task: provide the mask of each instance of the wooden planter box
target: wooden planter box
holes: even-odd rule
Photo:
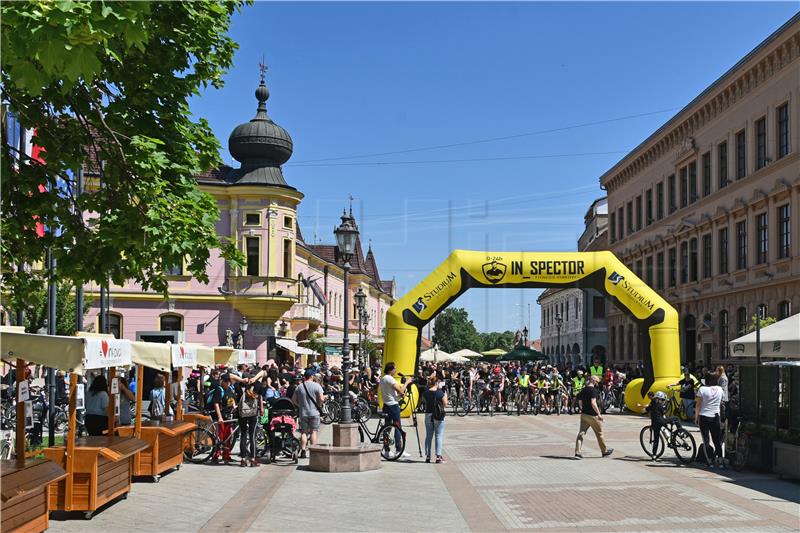
[[[50,510],[85,511],[88,517],[101,506],[130,491],[133,468],[133,456],[148,447],[147,443],[135,438],[96,436],[77,439],[72,468],[67,478],[50,486]],[[64,447],[56,447],[43,450],[45,456],[66,469],[66,451]]]
[[[49,527],[49,485],[67,477],[67,473],[54,462],[41,459],[27,460],[24,465],[20,465],[15,461],[2,461],[0,468],[0,483],[2,490],[0,497],[0,531],[5,533],[20,532],[43,532]]]
[[[133,476],[150,476],[157,482],[161,474],[166,471],[178,467],[182,464],[184,447],[183,443],[185,435],[196,427],[194,423],[183,421],[164,422],[152,421],[142,422],[140,439],[148,444],[147,448],[138,452],[134,457],[133,466]],[[116,428],[121,436],[132,436],[134,432],[134,426],[125,426]]]
[[[773,463],[773,440],[768,438],[763,437],[756,435],[752,435],[750,442],[750,449],[749,453],[748,466],[758,471],[767,472],[772,471]]]
[[[775,441],[773,444],[773,459],[772,466],[773,472],[777,473],[782,478],[785,476],[800,479],[800,446]]]

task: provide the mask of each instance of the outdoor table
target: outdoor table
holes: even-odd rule
[[[0,469],[0,532],[44,532],[49,526],[49,511],[50,485],[65,478],[67,474],[64,469],[51,461],[40,459],[29,459],[23,463],[13,460],[0,462]]]
[[[147,443],[136,438],[113,436],[90,436],[76,440],[71,460],[71,468],[67,467],[67,451],[64,446],[43,449],[44,456],[69,472],[67,478],[52,485],[50,489],[50,510],[85,511],[88,519],[97,508],[120,496],[125,497],[130,490],[133,471],[133,456],[148,447]]]
[[[158,482],[159,476],[164,472],[173,468],[179,469],[183,461],[184,437],[196,427],[194,423],[178,420],[167,422],[151,421],[141,421],[138,438],[147,444],[146,449],[140,450],[134,459],[133,466],[133,476],[151,476],[154,482]],[[136,431],[136,426],[121,426],[116,429],[121,436],[133,436]]]

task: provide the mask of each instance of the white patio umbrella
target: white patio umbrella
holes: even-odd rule
[[[765,357],[800,358],[800,313],[798,313],[761,329],[760,333],[761,355]],[[756,332],[754,331],[729,342],[729,346],[733,357],[756,357]]]
[[[420,360],[423,361],[443,362],[447,360],[444,358],[450,356],[450,354],[436,347],[434,347],[424,351],[420,354]]]
[[[476,358],[480,358],[481,354],[472,350],[468,349],[462,349],[450,354],[456,356],[460,358],[465,358],[469,359]],[[458,362],[464,362],[463,360]]]

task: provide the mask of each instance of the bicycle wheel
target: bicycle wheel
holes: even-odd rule
[[[648,457],[655,459],[659,458],[663,454],[665,445],[664,440],[662,435],[653,435],[652,426],[649,425],[642,428],[639,439],[641,447]],[[654,438],[658,438],[658,444],[656,450],[656,455],[654,456],[652,452]]]
[[[267,433],[263,426],[258,423],[255,428],[254,436],[255,442],[255,449],[257,457],[264,457],[269,449],[269,442]]]
[[[197,427],[189,433],[184,446],[184,456],[186,460],[195,464],[201,464],[207,462],[213,454],[218,442],[217,436],[204,427]]]
[[[398,428],[393,425],[388,425],[381,430],[378,436],[378,441],[381,445],[381,455],[388,461],[393,461],[398,459],[404,452],[406,442],[405,435],[402,430],[398,430],[399,436],[399,440],[396,439],[395,433]]]
[[[671,446],[677,457],[682,464],[688,464],[695,460],[696,452],[696,444],[693,436],[685,428],[679,428],[673,432]]]
[[[460,417],[466,416],[472,408],[472,403],[471,399],[465,396],[461,401],[455,403],[454,406],[455,414]]]
[[[750,440],[748,435],[741,431],[736,438],[736,448],[731,461],[732,468],[736,471],[741,471],[746,465],[749,459],[750,445]]]

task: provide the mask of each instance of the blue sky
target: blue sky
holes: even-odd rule
[[[306,241],[333,242],[332,229],[350,193],[365,242],[371,239],[383,278],[396,277],[400,296],[410,290],[447,256],[451,248],[547,251],[574,250],[589,203],[602,195],[597,178],[796,12],[798,3],[274,3],[258,2],[235,17],[231,35],[241,45],[223,90],[209,90],[192,102],[193,112],[208,119],[225,148],[231,129],[254,115],[259,62],[263,53],[268,64],[269,114],[294,138],[294,156],[283,168],[288,183],[306,194],[298,215]],[[538,290],[472,290],[454,304],[466,307],[480,331],[515,329],[528,322],[528,303],[534,337],[539,331]],[[500,137],[513,138],[437,149],[406,151]]]

